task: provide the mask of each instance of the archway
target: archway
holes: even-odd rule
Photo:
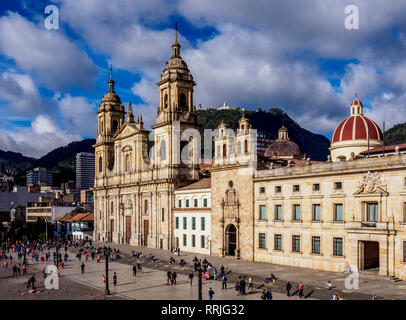
[[[236,227],[232,224],[231,224],[227,226],[226,231],[226,235],[227,255],[234,256],[235,256],[236,244]]]

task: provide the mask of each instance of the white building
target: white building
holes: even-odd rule
[[[180,188],[174,192],[175,196],[175,206],[174,210],[175,224],[175,233],[176,245],[181,251],[198,253],[203,254],[210,254],[211,244],[211,189],[210,178],[204,178],[194,183]]]

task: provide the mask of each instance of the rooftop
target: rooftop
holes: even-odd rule
[[[178,191],[190,190],[199,189],[207,189],[211,187],[211,179],[209,178],[204,178],[200,180],[185,186],[177,189],[175,190]]]

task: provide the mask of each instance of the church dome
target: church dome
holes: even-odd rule
[[[289,139],[288,134],[288,129],[282,125],[278,132],[278,139],[273,142],[267,149],[264,154],[265,157],[274,158],[298,158],[302,157],[302,153],[299,146],[294,142]]]
[[[363,105],[361,101],[356,97],[350,106],[351,110],[351,115],[340,123],[335,130],[332,137],[331,144],[343,141],[352,140],[368,140],[368,130],[369,132],[369,140],[382,140],[383,135],[378,125],[372,120],[368,118],[363,115]]]
[[[367,149],[381,146],[383,142],[383,135],[378,125],[372,120],[363,115],[363,104],[356,96],[350,106],[350,116],[341,122],[336,128],[333,133],[331,141],[330,149],[332,161],[340,161],[347,160],[362,156],[362,152],[367,150]]]
[[[121,105],[121,100],[119,96],[116,93],[114,89],[115,82],[114,81],[112,78],[112,67],[110,67],[110,79],[108,82],[108,90],[104,96],[103,97],[101,103],[108,102],[113,103],[117,103]]]

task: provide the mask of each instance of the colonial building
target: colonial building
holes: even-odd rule
[[[206,254],[210,254],[211,234],[211,183],[210,178],[204,178],[194,183],[175,190],[175,208],[173,208],[173,212],[175,219],[175,247],[187,252],[192,252]]]
[[[114,90],[114,82],[110,76],[108,91],[104,96],[98,110],[98,129],[95,147],[96,169],[94,192],[95,218],[94,240],[123,243],[168,249],[176,247],[197,252],[197,247],[213,255],[222,256],[229,255],[241,259],[341,272],[349,264],[352,270],[375,269],[382,275],[391,275],[406,279],[406,155],[399,152],[401,148],[388,148],[392,151],[385,156],[375,157],[383,144],[381,130],[376,123],[364,116],[363,103],[356,97],[350,106],[350,116],[339,124],[333,134],[330,148],[331,154],[325,162],[312,161],[304,155],[297,144],[290,140],[287,127],[280,128],[277,139],[258,155],[257,150],[258,135],[244,116],[240,119],[238,129],[234,132],[222,121],[213,139],[214,153],[210,169],[212,186],[196,191],[194,187],[202,184],[199,168],[199,139],[188,133],[192,129],[198,129],[195,108],[193,104],[193,78],[186,64],[180,55],[180,44],[175,40],[172,49],[172,56],[166,63],[158,84],[160,98],[153,133],[146,131],[140,115],[135,122],[131,104],[126,113],[120,99]],[[197,237],[210,239],[210,246],[203,248]],[[207,208],[200,206],[204,195],[210,200]],[[205,214],[205,230],[196,230]],[[148,149],[148,136],[153,136],[154,146]],[[180,158],[181,151],[188,156],[188,162]]]
[[[188,184],[199,179],[198,141],[188,134],[188,129],[198,129],[196,111],[193,101],[193,89],[195,83],[186,63],[180,56],[180,47],[176,34],[175,42],[172,46],[172,57],[167,61],[157,84],[160,96],[155,123],[151,134],[144,127],[141,114],[135,122],[131,104],[129,105],[127,115],[119,97],[116,93],[111,73],[107,92],[104,96],[98,109],[98,129],[95,147],[96,168],[94,192],[95,240],[108,241],[168,249],[175,246],[174,229],[175,223],[172,211],[174,199],[173,193],[176,187]],[[155,145],[149,151],[148,144],[151,137]],[[186,150],[187,155],[181,159],[179,150]]]

